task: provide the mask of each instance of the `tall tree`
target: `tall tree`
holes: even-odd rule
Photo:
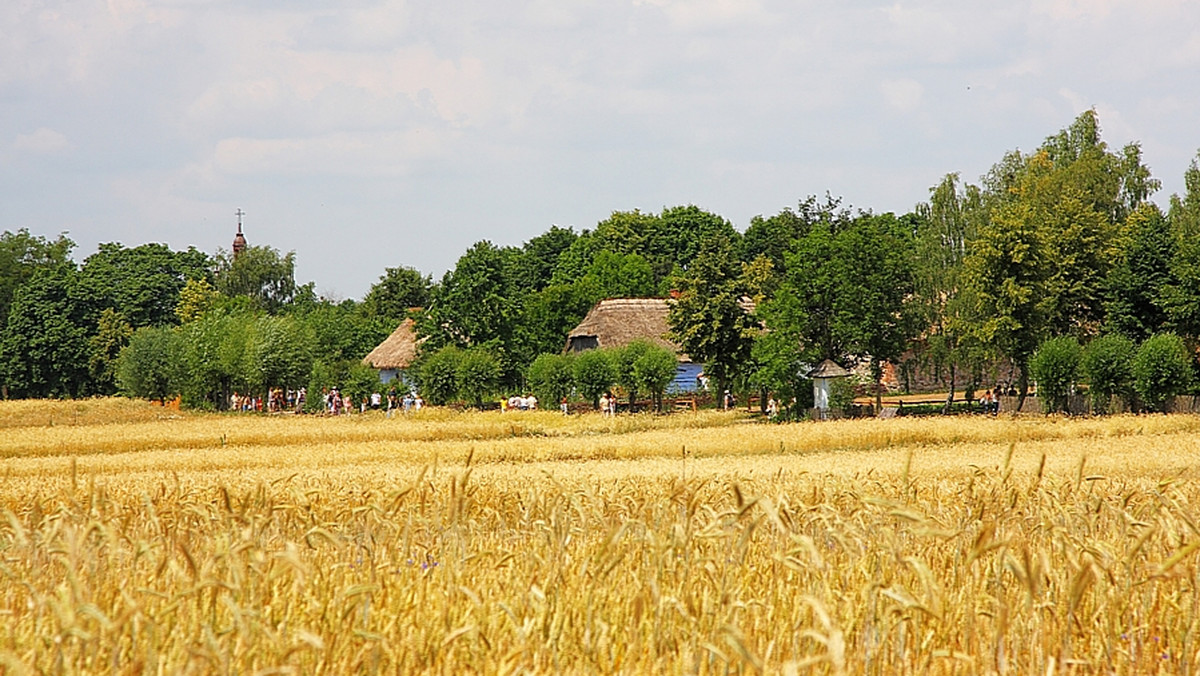
[[[177,253],[164,244],[153,243],[127,248],[118,243],[104,243],[99,246],[98,251],[87,258],[81,267],[79,277],[80,292],[87,299],[90,317],[96,320],[104,309],[111,308],[120,314],[131,327],[173,324],[179,321],[175,311],[179,301],[181,291],[188,281],[206,279],[210,260],[207,255],[193,248]]]
[[[7,395],[19,397],[73,397],[88,394],[88,329],[85,315],[86,305],[79,299],[78,272],[71,263],[40,267],[16,293],[9,312],[9,320],[0,334],[0,371]]]
[[[683,350],[694,359],[705,362],[705,371],[717,382],[720,393],[728,389],[737,373],[747,363],[755,336],[759,329],[752,317],[743,307],[742,300],[746,293],[738,260],[734,256],[731,242],[722,236],[708,239],[685,273],[675,279],[678,295],[671,304],[669,318],[672,334]]]
[[[251,299],[258,308],[272,314],[278,314],[293,303],[302,289],[295,282],[295,251],[284,254],[269,246],[250,246],[236,256],[223,252],[219,253],[216,260],[216,286],[221,293],[229,297],[244,296]]]
[[[377,317],[396,323],[402,320],[410,309],[424,307],[428,304],[432,283],[430,277],[411,267],[385,268],[385,274],[370,288],[362,303],[362,313],[369,317]]]
[[[1171,279],[1163,288],[1163,305],[1176,332],[1194,342],[1200,337],[1200,162],[1200,152],[1184,175],[1186,190],[1184,196],[1172,195],[1169,215],[1170,227],[1174,252],[1171,263]]]
[[[30,234],[28,230],[23,228],[13,232],[5,230],[0,236],[0,331],[7,321],[10,307],[17,290],[32,278],[35,272],[40,268],[65,264],[69,262],[74,243],[63,234],[54,240]]]
[[[1151,203],[1144,203],[1126,219],[1124,244],[1117,248],[1117,261],[1110,269],[1103,288],[1105,327],[1139,342],[1160,331],[1165,330],[1168,322],[1164,292],[1172,283],[1171,266],[1175,256],[1175,242],[1165,216],[1157,206]]]

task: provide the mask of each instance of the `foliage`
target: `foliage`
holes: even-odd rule
[[[178,366],[181,334],[168,327],[140,327],[131,336],[128,344],[121,352],[116,366],[117,382],[122,393],[132,397],[163,400],[179,393],[181,375]]]
[[[455,346],[446,346],[423,358],[418,369],[418,381],[421,391],[431,404],[443,405],[453,400],[459,393],[458,368],[464,352]]]
[[[116,392],[117,384],[117,362],[120,352],[128,343],[133,333],[133,329],[121,314],[112,308],[106,308],[101,312],[97,325],[96,333],[88,339],[89,352],[88,365],[91,392],[102,394],[112,394]]]
[[[313,337],[311,332],[297,320],[287,317],[259,316],[249,325],[243,349],[242,380],[253,392],[262,393],[270,387],[298,388],[307,382],[313,364]]]
[[[8,395],[18,397],[77,397],[88,393],[88,366],[89,350],[85,303],[79,298],[78,273],[70,263],[39,267],[28,282],[18,289],[11,306],[8,319],[0,336],[0,372]]]
[[[369,290],[362,303],[362,312],[366,317],[379,318],[395,324],[404,319],[410,309],[425,307],[429,302],[432,284],[430,277],[411,267],[403,267],[386,268],[384,274]]]
[[[569,396],[574,386],[573,363],[572,355],[553,353],[543,353],[534,360],[528,368],[527,378],[529,385],[538,398],[547,404],[557,403],[565,397]]]
[[[787,272],[780,290],[764,310],[770,329],[782,331],[799,342],[803,361],[816,364],[827,358],[844,363],[852,359],[869,359],[874,382],[878,385],[882,378],[884,361],[898,359],[914,332],[911,309],[905,303],[912,296],[911,223],[888,214],[877,216],[861,213],[856,219],[836,223],[817,222],[787,255]],[[769,359],[786,363],[794,359],[784,353]]]
[[[1077,340],[1071,336],[1060,336],[1043,341],[1031,359],[1029,368],[1038,385],[1038,390],[1044,410],[1048,412],[1068,412],[1068,397],[1072,392],[1079,376],[1082,350]]]
[[[749,357],[754,338],[760,329],[742,305],[745,288],[739,263],[733,256],[729,241],[722,239],[709,239],[686,273],[676,278],[677,296],[670,306],[669,320],[673,337],[691,358],[704,363],[707,372],[715,381],[720,392],[725,390]]]
[[[1108,330],[1122,334],[1135,341],[1143,341],[1154,333],[1163,330],[1169,322],[1165,292],[1172,284],[1171,266],[1175,258],[1175,242],[1166,218],[1155,204],[1147,203],[1138,207],[1127,219],[1125,225],[1126,244],[1120,248],[1116,264],[1110,269],[1104,285],[1104,324]]]
[[[842,377],[830,379],[829,405],[831,410],[842,411],[847,411],[853,406],[856,395],[856,386],[855,379],[851,377]]]
[[[249,246],[236,256],[222,252],[216,258],[216,288],[225,296],[244,296],[252,300],[256,308],[277,315],[294,302],[304,289],[296,284],[294,273],[295,265],[295,251],[284,254],[269,246]]]
[[[79,272],[80,293],[86,300],[89,312],[97,315],[104,309],[113,308],[133,327],[175,324],[178,318],[176,312],[182,289],[189,280],[205,279],[208,274],[209,259],[207,255],[193,248],[179,252],[173,251],[165,244],[153,243],[127,248],[117,243],[100,244],[97,251],[85,260]]]
[[[74,243],[63,234],[52,240],[32,234],[27,229],[22,228],[13,232],[5,230],[0,236],[0,332],[7,321],[11,305],[18,289],[30,280],[39,268],[68,264]]]
[[[1131,399],[1133,378],[1132,369],[1132,361],[1135,350],[1133,341],[1121,334],[1106,334],[1090,341],[1083,349],[1080,365],[1083,376],[1088,383],[1094,411],[1106,414],[1109,403],[1114,396],[1122,396],[1127,400]]]
[[[464,351],[457,363],[456,378],[460,396],[465,400],[472,401],[476,408],[482,408],[484,399],[489,397],[497,391],[502,373],[501,363],[496,355],[485,349],[475,348]]]
[[[203,278],[188,279],[179,292],[179,299],[174,311],[176,317],[180,323],[186,323],[197,320],[215,307],[219,299],[220,295],[208,280]]]
[[[581,395],[586,399],[592,401],[594,408],[598,408],[600,396],[608,391],[616,381],[616,371],[609,353],[604,350],[587,350],[574,357],[573,373],[576,386]]]
[[[642,350],[632,364],[632,373],[634,381],[639,389],[649,392],[655,403],[656,410],[663,412],[663,396],[666,389],[674,380],[678,366],[678,360],[673,351],[658,345],[650,344],[646,349]]]
[[[1163,333],[1148,338],[1138,349],[1133,359],[1132,368],[1134,388],[1148,410],[1163,412],[1167,411],[1172,398],[1186,391],[1192,380],[1192,360],[1182,339],[1177,334]]]
[[[630,411],[634,410],[640,383],[635,370],[635,363],[655,345],[645,340],[636,340],[624,346],[608,350],[614,370],[614,380],[617,385],[626,390],[629,398]]]

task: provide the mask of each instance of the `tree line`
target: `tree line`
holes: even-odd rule
[[[1180,344],[1187,374],[1168,378],[1180,392],[1191,385],[1200,326],[1200,170],[1195,160],[1185,173],[1186,194],[1172,196],[1165,211],[1149,199],[1159,188],[1135,142],[1114,151],[1103,141],[1096,112],[1087,111],[1031,152],[1008,152],[975,184],[948,173],[911,212],[899,215],[852,207],[830,196],[810,197],[773,215],[754,217],[742,234],[725,218],[692,205],[665,208],[658,213],[620,210],[588,230],[554,227],[516,247],[478,241],[437,281],[409,267],[388,268],[361,301],[329,302],[294,280],[294,254],[253,246],[240,256],[105,244],[79,266],[70,262],[71,241],[39,237],[22,230],[0,236],[0,377],[8,397],[35,397],[148,392],[145,384],[157,382],[192,404],[219,406],[229,390],[335,382],[374,386],[358,361],[402,319],[412,317],[423,340],[420,359],[410,374],[438,400],[478,402],[497,393],[531,389],[547,363],[560,356],[567,334],[599,300],[612,297],[671,297],[672,336],[722,389],[760,390],[802,408],[809,393],[805,370],[823,360],[864,364],[877,386],[887,365],[934,370],[951,391],[964,379],[969,390],[996,383],[1005,364],[1022,399],[1034,377],[1046,388],[1051,340],[1072,340],[1080,347],[1076,367],[1059,369],[1098,392],[1106,388],[1082,356],[1096,340],[1126,339],[1129,365],[1148,342]],[[1139,394],[1132,376],[1121,381],[1120,391],[1153,407],[1157,395]],[[151,363],[171,364],[175,373],[149,378]]]

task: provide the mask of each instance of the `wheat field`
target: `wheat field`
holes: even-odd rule
[[[0,403],[0,671],[7,674],[679,673],[888,674],[1190,674],[1200,662],[1200,526],[1197,522],[1200,418],[1185,416],[1116,417],[1105,419],[1006,418],[900,419],[771,425],[716,412],[609,418],[548,413],[462,413],[434,410],[388,420],[379,414],[336,418],[180,413],[122,400]]]

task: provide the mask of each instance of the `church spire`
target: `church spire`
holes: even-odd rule
[[[242,231],[242,216],[246,213],[239,207],[235,213],[238,219],[238,228],[232,246],[233,255],[235,259],[246,249],[247,243]]]

